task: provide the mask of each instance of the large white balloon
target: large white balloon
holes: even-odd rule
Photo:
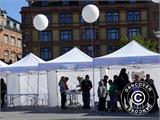
[[[156,3],[160,3],[160,0],[151,0]]]
[[[39,14],[35,16],[33,20],[33,24],[36,29],[40,31],[41,31],[45,30],[48,26],[48,19],[45,15],[41,14]]]
[[[82,11],[82,16],[84,20],[88,23],[92,23],[96,21],[98,19],[99,15],[99,10],[95,5],[91,4],[90,4],[86,6],[85,6]]]

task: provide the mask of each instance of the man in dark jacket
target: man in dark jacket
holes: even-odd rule
[[[90,91],[92,87],[92,83],[89,79],[89,75],[86,75],[85,78],[81,83],[82,96],[84,105],[83,108],[84,109],[90,109]]]
[[[147,83],[152,87],[155,94],[156,99],[155,97],[155,103],[152,110],[150,111],[155,111],[159,110],[158,103],[158,99],[159,97],[156,89],[154,84],[154,80],[150,78],[150,75],[148,74],[147,73],[145,82]],[[151,95],[150,97],[152,97]]]

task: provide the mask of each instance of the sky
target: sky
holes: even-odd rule
[[[0,0],[0,7],[2,10],[6,10],[8,16],[9,16],[20,22],[21,22],[21,17],[20,10],[21,12],[21,7],[26,6],[28,5],[26,1],[27,0]]]

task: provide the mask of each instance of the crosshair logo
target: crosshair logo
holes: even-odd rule
[[[125,87],[122,92],[121,97],[121,101],[124,109],[131,114],[136,115],[143,115],[148,113],[153,107],[155,103],[155,93],[153,89],[148,83],[142,82],[133,82],[131,83],[126,86]]]

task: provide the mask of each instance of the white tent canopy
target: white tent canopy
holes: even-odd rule
[[[88,68],[92,66],[92,58],[87,55],[78,49],[79,48],[74,47],[74,48],[63,55],[57,58],[52,60],[45,63],[40,63],[40,69],[44,69],[42,70],[46,69],[48,70],[55,69],[68,69],[83,68]]]
[[[8,65],[7,64],[1,61],[0,62],[0,67],[4,67]]]
[[[94,59],[94,64],[96,67],[100,67],[116,65],[120,65],[137,64],[153,64],[160,63],[160,54],[153,52],[147,49],[141,45],[137,42],[133,40],[134,41],[132,41],[128,44],[122,48],[108,55],[107,55],[100,57]]]
[[[35,55],[31,53],[29,54],[22,59],[12,64],[5,67],[0,68],[4,71],[17,72],[24,72],[38,70],[38,64],[41,63],[45,63],[45,61],[39,58]]]
[[[45,63],[43,63],[39,64],[39,68],[44,70],[48,70],[48,86],[49,104],[47,105],[52,106],[57,106],[58,104],[58,100],[56,99],[60,99],[58,97],[59,90],[58,92],[58,85],[59,75],[57,70],[62,70],[63,72],[64,68],[65,70],[67,69],[75,73],[74,69],[79,69],[88,68],[92,67],[92,58],[87,55],[78,49],[79,48],[74,47],[74,48],[63,55],[57,58],[52,60]],[[76,80],[77,82],[76,78],[72,79],[71,77],[71,80],[69,80],[71,86],[75,86]],[[67,76],[69,76],[65,73],[64,71],[64,75]],[[63,73],[61,71],[61,73],[62,75]]]
[[[15,105],[25,105],[29,104],[30,101],[28,96],[23,96],[25,95],[29,95],[33,94],[38,95],[38,99],[47,99],[48,94],[47,87],[47,76],[46,72],[42,71],[40,72],[38,69],[38,65],[39,63],[43,63],[46,62],[36,56],[33,54],[31,53],[29,54],[20,60],[10,65],[1,68],[1,72],[2,74],[6,74],[7,88],[7,94],[10,95],[18,95],[22,97],[15,97],[14,102]],[[8,100],[10,101],[10,97]]]

